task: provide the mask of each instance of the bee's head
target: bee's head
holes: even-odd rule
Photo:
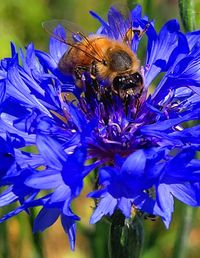
[[[135,95],[133,96],[139,97],[141,94],[143,87],[143,79],[140,73],[138,72],[136,72],[132,74],[127,74],[116,76],[113,81],[113,87],[116,92],[123,91],[124,91],[128,94]]]

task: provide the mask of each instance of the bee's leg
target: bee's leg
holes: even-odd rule
[[[132,31],[134,34],[133,35],[137,34],[139,38],[141,34],[141,30],[135,29],[132,30]]]
[[[148,23],[144,26],[146,27],[142,30],[134,30],[136,31],[132,30],[137,33],[139,38],[143,37],[143,36],[146,32],[150,26],[150,23]]]
[[[76,86],[80,88],[85,88],[85,78],[83,72],[88,70],[86,69],[88,68],[80,66],[76,66],[74,69],[75,80],[76,82]]]
[[[97,80],[97,72],[96,61],[93,61],[90,67],[90,76],[93,81],[93,87],[97,95],[101,94],[101,88],[98,81]]]
[[[82,66],[76,66],[74,69],[74,74],[76,78],[77,79],[81,79],[83,75],[83,73],[88,71],[88,67]]]
[[[95,80],[96,78],[97,72],[96,61],[93,61],[90,69],[90,74],[91,78]]]
[[[74,72],[75,77],[77,80],[82,78],[82,74],[81,70],[77,67],[75,67]]]
[[[113,84],[111,84],[111,88],[112,92],[116,94],[117,95],[120,93],[114,88]]]

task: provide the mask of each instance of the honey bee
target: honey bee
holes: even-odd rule
[[[57,39],[64,43],[66,43],[69,47],[60,60],[58,66],[61,72],[65,74],[71,74],[75,77],[77,87],[83,87],[83,76],[86,71],[93,80],[102,80],[107,81],[114,93],[119,95],[122,99],[128,95],[132,95],[139,99],[143,89],[143,78],[140,71],[140,62],[135,53],[130,49],[131,41],[136,33],[139,38],[144,34],[148,27],[147,25],[143,30],[135,29],[131,23],[125,33],[118,32],[121,36],[121,40],[115,40],[105,35],[94,35],[86,36],[79,27],[65,20],[55,20],[51,21],[43,22],[43,27]],[[53,30],[58,24],[64,27],[67,34],[67,40],[53,33]]]

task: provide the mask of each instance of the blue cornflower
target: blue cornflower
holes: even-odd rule
[[[28,46],[25,53],[16,51],[15,46],[11,43],[12,57],[1,60],[0,71],[0,121],[1,163],[0,167],[1,185],[5,190],[0,194],[0,207],[19,201],[20,206],[1,217],[1,222],[34,206],[43,206],[35,220],[33,231],[42,231],[51,225],[60,217],[64,229],[68,235],[71,248],[75,248],[76,222],[81,219],[71,210],[71,204],[75,198],[78,198],[83,187],[84,178],[95,170],[97,182],[87,197],[98,199],[90,222],[95,223],[105,215],[111,215],[118,209],[128,218],[136,212],[160,216],[168,228],[170,223],[175,198],[191,206],[200,206],[200,162],[195,156],[200,147],[200,125],[193,123],[184,123],[200,119],[200,31],[183,34],[176,19],[169,21],[161,29],[158,35],[155,30],[154,24],[141,14],[141,7],[137,6],[130,14],[134,27],[143,29],[148,26],[146,33],[147,37],[146,57],[145,61],[141,61],[144,84],[142,95],[136,99],[131,95],[126,100],[111,92],[110,86],[98,79],[95,84],[86,72],[85,77],[86,89],[83,91],[75,86],[73,75],[63,75],[58,68],[59,61],[69,47],[55,38],[51,38],[49,54],[35,49],[32,43]],[[123,35],[131,26],[117,9],[110,8],[107,23],[92,11],[91,14],[100,21],[102,27],[96,32],[117,40],[122,40],[119,30]],[[148,89],[157,75],[163,75],[153,93],[149,94]],[[131,48],[135,53],[139,50],[140,39],[136,34],[131,43]],[[54,33],[66,37],[64,29],[59,25]],[[98,85],[102,90],[95,89]]]

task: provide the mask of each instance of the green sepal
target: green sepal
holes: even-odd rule
[[[144,233],[143,228],[143,224],[141,218],[137,215],[136,214],[134,218],[124,218],[124,216],[119,212],[115,212],[115,213],[112,218],[112,222],[110,227],[109,244],[109,252],[110,258],[140,258],[143,245]]]

